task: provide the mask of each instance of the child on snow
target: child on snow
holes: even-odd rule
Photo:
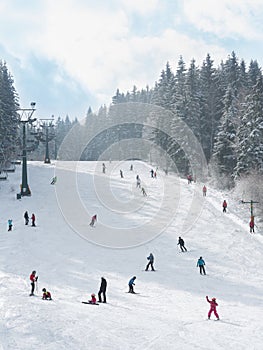
[[[50,292],[45,289],[47,288],[43,288],[42,290],[43,294],[42,299],[45,300],[52,300],[51,295],[51,293]]]
[[[217,318],[217,320],[219,320],[219,316],[216,310],[216,308],[218,305],[216,302],[216,298],[212,298],[211,302],[208,297],[207,295],[206,298],[207,302],[211,303],[210,304],[210,309],[208,313],[208,318],[209,320],[212,313],[213,312]]]
[[[97,303],[95,294],[93,292],[91,295],[91,300],[89,300],[89,303],[94,304],[96,304]]]
[[[12,223],[12,219],[9,219],[8,222],[8,231],[11,231],[12,229],[13,224]]]

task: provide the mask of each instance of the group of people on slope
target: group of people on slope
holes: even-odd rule
[[[13,227],[13,221],[12,219],[8,219],[8,231],[12,231]],[[29,215],[27,210],[24,214],[25,224],[26,225],[28,225],[29,221]],[[34,227],[36,226],[35,222],[36,218],[34,213],[33,212],[31,218],[32,224],[30,225]]]

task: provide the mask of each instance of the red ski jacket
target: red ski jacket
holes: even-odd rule
[[[35,274],[31,274],[30,276],[30,280],[31,282],[35,282],[36,281],[36,277]]]
[[[210,306],[212,310],[216,310],[216,308],[218,305],[215,300],[211,300],[211,302],[207,296],[206,298],[207,300],[210,304]]]

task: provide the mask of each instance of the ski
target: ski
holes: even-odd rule
[[[99,305],[99,303],[94,303],[82,301],[83,304],[95,305]]]

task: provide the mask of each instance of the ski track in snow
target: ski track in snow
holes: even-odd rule
[[[130,162],[122,163],[121,168],[124,173],[124,179],[120,179],[118,163],[106,163],[107,169],[106,174],[101,174],[101,164],[94,162],[81,162],[78,166],[78,189],[83,203],[89,212],[98,213],[98,222],[92,234],[99,235],[102,229],[101,223],[124,229],[144,225],[156,214],[162,220],[166,211],[174,207],[174,215],[162,234],[156,233],[156,238],[131,249],[112,249],[93,244],[82,238],[72,230],[63,217],[56,199],[55,187],[49,184],[54,175],[55,165],[46,165],[39,162],[29,162],[28,169],[29,183],[33,196],[15,200],[21,179],[21,166],[17,166],[16,172],[0,183],[1,206],[0,219],[0,350],[58,350],[111,349],[115,350],[138,349],[164,350],[177,349],[209,349],[258,350],[262,349],[263,274],[261,265],[263,260],[263,238],[260,234],[250,235],[248,226],[249,211],[245,217],[243,207],[228,195],[228,214],[222,214],[222,204],[225,194],[208,186],[207,198],[202,196],[202,184],[196,183],[188,185],[186,180],[173,175],[166,176],[159,170],[157,179],[150,178],[150,166],[141,162],[133,162],[134,171],[130,171]],[[107,187],[105,179],[110,178],[110,193],[126,207],[131,200],[138,202],[138,210],[120,214],[104,207],[93,188],[95,176],[101,185]],[[107,298],[109,303],[93,307],[80,303],[89,299],[91,294],[98,291],[101,275],[108,280]],[[205,299],[206,295],[217,298],[220,321],[206,321],[209,305]],[[37,296],[29,297],[30,288],[29,275],[35,269],[39,277]],[[36,227],[24,226],[23,215],[25,210],[36,215]],[[147,263],[147,257],[151,251],[155,257],[156,273],[142,271]],[[202,255],[206,263],[207,276],[201,276],[195,262]],[[133,275],[137,276],[135,290],[139,295],[129,295],[127,283]],[[136,188],[135,174],[140,175],[148,197],[143,197],[141,191]],[[52,293],[53,301],[42,301],[40,292],[44,287]],[[178,235],[184,238],[188,253],[181,253],[177,245]],[[11,217],[14,224],[13,231],[7,233],[7,221]],[[65,167],[70,167],[70,163],[65,163]],[[91,219],[87,213],[87,223]]]

